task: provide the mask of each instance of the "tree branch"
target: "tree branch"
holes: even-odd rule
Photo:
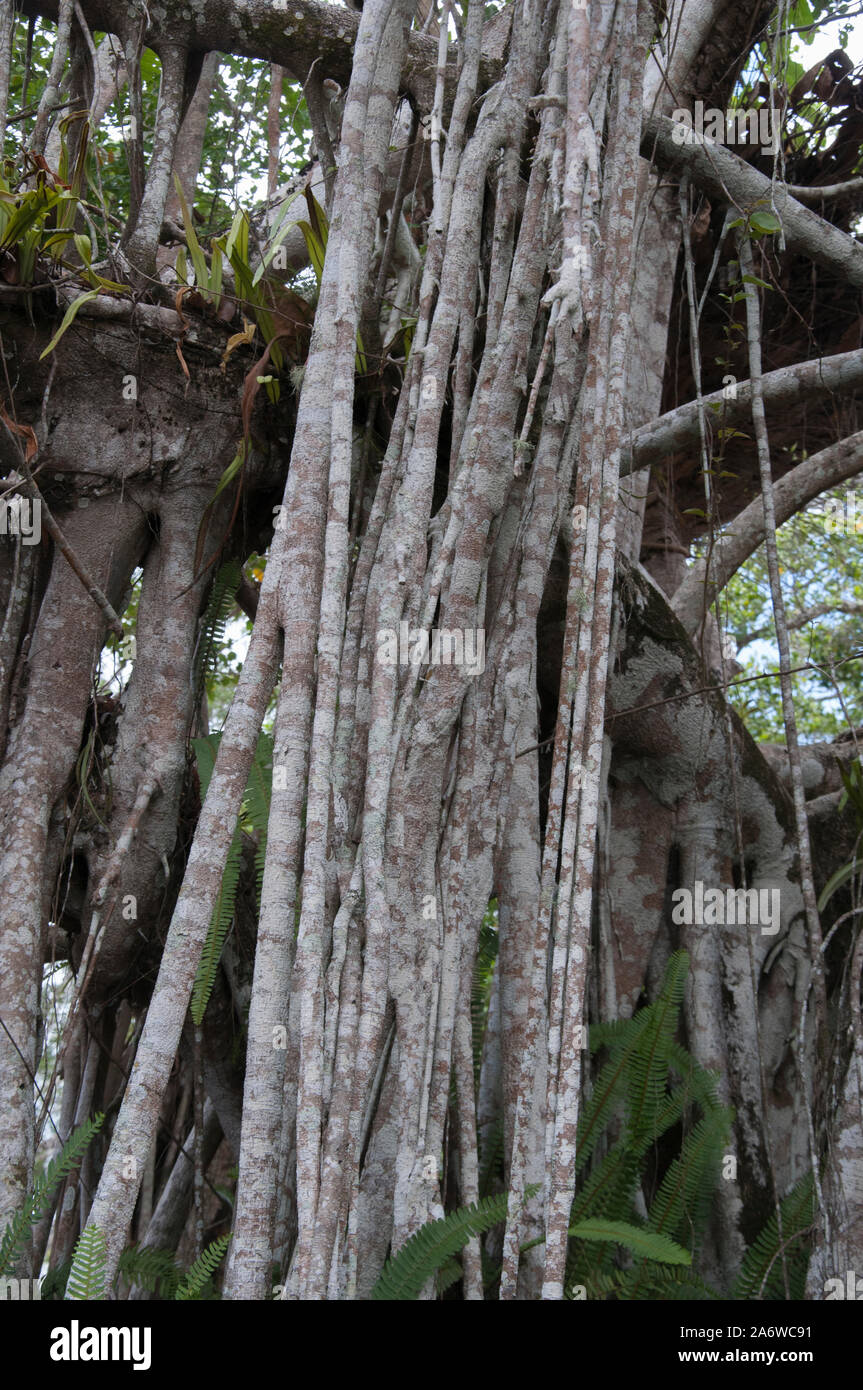
[[[840,198],[857,194],[863,192],[863,177],[856,177],[846,181],[830,185],[816,185],[812,186],[798,185],[785,185],[786,192],[799,201],[805,203],[816,203]]]
[[[834,613],[839,613],[850,616],[858,616],[863,614],[863,603],[850,601],[837,601],[816,604],[787,619],[787,627],[789,631],[796,631],[819,618]],[[734,638],[739,652],[745,646],[754,641],[773,634],[773,625],[768,625]]]
[[[701,560],[691,568],[673,598],[672,607],[690,635],[696,630],[702,615],[737,570],[765,539],[765,532],[762,500],[760,494],[741,512],[727,532],[718,538],[711,560],[711,570],[707,595],[704,591],[707,581],[705,560]],[[814,455],[793,469],[773,486],[777,524],[782,524],[819,494],[863,470],[863,431],[859,431]]]
[[[731,203],[746,214],[759,205],[772,209],[781,220],[787,247],[801,254],[856,287],[863,287],[863,245],[816,214],[724,146],[705,140],[692,143],[676,144],[673,137],[675,124],[670,118],[654,116],[644,122],[640,152],[663,168],[676,171],[687,169],[696,184],[716,199]]]
[[[187,17],[190,50],[219,51],[263,60],[281,65],[293,79],[303,82],[317,59],[321,76],[331,77],[346,88],[350,79],[354,45],[361,15],[348,9],[314,0],[291,0],[288,7],[276,0],[208,0],[208,4],[189,10],[169,2],[153,14],[153,20],[144,33],[144,44],[161,54],[165,41]],[[423,111],[432,109],[437,61],[437,40],[429,34],[410,33],[402,83]],[[126,6],[117,0],[81,0],[81,7],[91,30],[120,33],[127,25]],[[512,17],[505,11],[487,24],[489,56],[480,63],[480,91],[497,82],[502,67],[499,35],[504,35]],[[24,0],[23,13],[57,20],[58,0]],[[451,102],[457,78],[457,63],[454,55],[447,64],[446,96]]]
[[[765,405],[769,407],[787,406],[818,395],[853,391],[863,386],[863,350],[858,350],[790,365],[766,374],[762,381]],[[680,406],[643,426],[632,435],[630,452],[622,458],[621,476],[662,460],[669,454],[686,449],[699,438],[699,410],[697,400]],[[749,418],[751,407],[751,382],[747,380],[734,385],[734,396],[727,398],[721,389],[703,397],[702,403],[706,410],[711,410],[722,427],[734,426]]]

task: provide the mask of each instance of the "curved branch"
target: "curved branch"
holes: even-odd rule
[[[731,203],[746,213],[761,205],[770,208],[781,221],[787,247],[803,255],[858,288],[863,287],[863,245],[806,207],[727,148],[708,140],[679,144],[674,141],[675,122],[668,118],[655,116],[644,121],[641,146],[642,155],[669,170],[687,170],[697,185],[718,200]]]
[[[762,381],[765,406],[776,407],[788,405],[823,394],[853,391],[863,386],[863,350],[853,351],[793,364],[766,374]],[[699,439],[699,410],[697,402],[687,402],[643,426],[633,434],[630,453],[622,459],[621,476],[626,476],[637,469],[658,462],[669,454],[685,449]],[[751,410],[751,382],[747,380],[734,385],[734,397],[726,398],[723,388],[703,397],[702,404],[707,409],[713,410],[723,427],[736,425],[749,417]]]
[[[707,580],[705,560],[701,560],[691,568],[673,598],[672,607],[690,635],[696,630],[703,614],[738,569],[765,539],[762,498],[759,494],[736,518],[731,528],[719,538],[712,556],[709,584]],[[817,496],[863,470],[863,431],[859,431],[814,455],[793,469],[774,485],[774,494],[777,525],[782,524]]]
[[[348,87],[360,15],[353,10],[315,0],[252,0],[208,0],[208,4],[192,8],[169,3],[153,12],[153,21],[143,34],[144,44],[160,54],[167,35],[175,34],[182,19],[191,51],[218,51],[279,64],[296,80],[303,82],[317,60],[319,73]],[[429,34],[410,33],[401,82],[423,111],[432,109],[437,59],[437,40]],[[500,38],[505,36],[511,17],[506,10],[485,26],[484,47],[488,55],[481,60],[479,90],[485,90],[498,80],[502,66]],[[121,34],[128,23],[126,5],[118,0],[81,0],[81,7],[91,29]],[[23,13],[57,20],[58,0],[24,0]],[[457,79],[457,63],[454,55],[447,64],[446,95],[451,102]]]
[[[812,186],[798,185],[785,185],[786,192],[799,201],[805,203],[816,203],[858,194],[863,192],[863,177],[856,177],[849,180],[830,185],[816,185]]]

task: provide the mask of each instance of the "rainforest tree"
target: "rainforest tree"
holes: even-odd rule
[[[856,845],[861,828],[854,655],[861,596],[826,573],[798,593],[784,522],[854,545],[855,515],[831,500],[863,467],[860,207],[863,94],[840,4],[625,0],[367,0],[355,10],[317,0],[142,4],[108,0],[4,0],[0,25],[0,316],[4,533],[0,555],[0,1231],[24,1211],[8,1266],[23,1277],[48,1267],[67,1295],[108,1286],[136,1299],[177,1287],[175,1256],[199,1290],[227,1246],[222,1298],[368,1298],[388,1258],[431,1221],[484,1197],[498,1201],[464,1235],[445,1297],[560,1300],[579,1281],[590,1216],[607,1155],[621,1155],[617,1270],[639,1255],[678,1261],[678,1220],[700,1211],[693,1277],[719,1291],[824,1297],[830,1279],[863,1267],[863,1033]],[[773,641],[771,718],[746,729],[733,642]],[[591,1268],[590,1295],[672,1297],[675,1282]],[[820,734],[791,670],[810,660],[828,686],[831,742]],[[622,1111],[598,1104],[615,1058],[631,1070]],[[74,1154],[33,1202],[40,1172],[71,1137]],[[803,1234],[809,1265],[789,1267]]]

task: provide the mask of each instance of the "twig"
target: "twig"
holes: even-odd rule
[[[765,547],[777,642],[781,668],[790,666],[790,643],[782,591],[776,532],[776,517],[769,442],[761,383],[761,319],[749,231],[741,230],[738,234],[738,251],[746,302],[747,335],[752,393],[752,419],[757,447],[764,517]],[[780,684],[796,826],[800,883],[806,918],[811,970],[808,983],[816,991],[816,1036],[826,1027],[826,992],[821,952],[822,936],[814,884],[811,848],[792,686],[788,674],[783,673]],[[825,1205],[819,1172],[811,1105],[803,1062],[808,988],[803,993],[795,1053],[801,1079],[801,1088],[808,1126],[815,1187],[819,1207],[823,1214],[827,1246],[832,1246],[831,1217]]]

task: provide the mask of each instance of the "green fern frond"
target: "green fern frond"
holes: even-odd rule
[[[72,1258],[70,1257],[60,1263],[45,1276],[41,1286],[41,1301],[63,1301],[65,1294],[65,1290],[72,1264]]]
[[[505,1139],[504,1118],[502,1113],[496,1117],[490,1131],[481,1145],[479,1155],[479,1174],[478,1187],[480,1196],[486,1196],[496,1178],[503,1181],[505,1152]]]
[[[494,899],[489,905],[481,924],[472,980],[470,1005],[475,1088],[478,1092],[482,1058],[482,1054],[496,960],[498,952],[499,936],[496,927],[496,903]]]
[[[677,1029],[689,960],[686,952],[680,950],[670,957],[658,999],[640,1012],[646,1016],[644,1028],[639,1037],[639,1044],[631,1053],[627,1109],[627,1125],[635,1145],[647,1145],[657,1137],[657,1126],[662,1105],[666,1095],[668,1072],[668,1055]]]
[[[571,1230],[580,1233],[599,1220],[601,1228],[655,1233],[671,1241],[671,1249],[691,1257],[684,1247],[694,1243],[707,1216],[731,1114],[717,1099],[717,1077],[703,1068],[675,1039],[688,965],[686,952],[677,952],[670,958],[657,999],[627,1019],[590,1027],[591,1053],[608,1052],[582,1112],[576,1149],[576,1171],[588,1174],[579,1184],[570,1214]],[[644,1288],[658,1286],[665,1263],[655,1252],[649,1255],[650,1236],[635,1234],[633,1242],[591,1241],[573,1236],[568,1252],[565,1289],[583,1285],[592,1297],[645,1297]],[[679,1123],[691,1127],[680,1152],[665,1174],[646,1225],[636,1218],[635,1197],[644,1186],[643,1163],[658,1139]],[[620,1245],[638,1260],[634,1269],[620,1269]],[[608,1150],[597,1162],[597,1150],[610,1143]],[[685,1295],[665,1291],[660,1297]],[[689,1118],[694,1109],[700,1123]],[[689,1287],[697,1287],[694,1275]]]
[[[642,1154],[667,1125],[663,1112],[668,1103],[667,1088],[670,1056],[675,1048],[674,1038],[688,965],[686,952],[675,952],[669,960],[659,995],[655,1001],[628,1019],[592,1026],[590,1030],[591,1052],[607,1047],[609,1056],[594,1083],[580,1119],[576,1149],[576,1170],[581,1171],[603,1135],[616,1103],[625,1095],[627,1103],[627,1130],[633,1147]],[[696,1064],[678,1047],[675,1057],[686,1056],[688,1072]]]
[[[439,1295],[462,1278],[463,1272],[462,1266],[457,1259],[453,1258],[446,1262],[438,1272],[436,1278],[436,1290]]]
[[[661,1105],[657,1118],[656,1133],[660,1135],[683,1120],[693,1105],[697,1105],[705,1115],[723,1108],[717,1093],[717,1075],[698,1065],[693,1057],[677,1044],[673,1044],[669,1056],[673,1071],[679,1078]]]
[[[616,1293],[619,1286],[619,1279],[616,1272],[610,1273],[596,1273],[588,1280],[571,1280],[567,1277],[564,1289],[564,1297],[568,1300],[587,1298],[592,1301],[600,1301],[608,1299]],[[584,1294],[575,1291],[584,1289]]]
[[[718,1074],[701,1067],[687,1050],[676,1042],[672,1042],[668,1050],[667,1058],[671,1072],[679,1079],[679,1085],[686,1093],[686,1103],[696,1102],[704,1112],[724,1108],[717,1092]]]
[[[192,994],[191,1013],[194,1022],[199,1025],[203,1018],[213,987],[225,940],[232,924],[242,864],[242,830],[238,822],[228,853],[218,896],[199,963]],[[258,741],[241,807],[241,818],[248,818],[250,829],[257,833],[256,869],[258,908],[262,881],[271,794],[273,743],[271,735],[263,733]],[[218,753],[221,734],[211,734],[205,737],[192,740],[198,771],[202,801],[206,795]]]
[[[75,1129],[57,1156],[49,1162],[43,1175],[37,1179],[25,1205],[9,1222],[0,1241],[0,1276],[6,1275],[19,1255],[31,1229],[47,1212],[56,1187],[79,1166],[87,1148],[104,1121],[104,1114],[96,1114],[93,1118]]]
[[[231,1237],[229,1232],[210,1243],[191,1267],[174,1295],[175,1301],[191,1301],[197,1299],[208,1280],[212,1277],[222,1260],[228,1247]]]
[[[459,1208],[441,1219],[427,1223],[408,1239],[395,1256],[387,1261],[369,1297],[375,1301],[405,1301],[418,1299],[424,1286],[473,1236],[477,1236],[506,1219],[508,1193],[502,1193],[483,1199],[475,1204]]]
[[[200,796],[202,804],[207,793],[217,757],[221,734],[215,733],[203,737],[191,739],[191,744],[194,752],[200,787]]]
[[[574,1227],[587,1220],[629,1221],[634,1214],[634,1196],[640,1181],[640,1155],[622,1138],[614,1145],[590,1174],[585,1184],[576,1194],[571,1210],[570,1225]],[[568,1247],[565,1280],[565,1288],[580,1283],[592,1292],[602,1272],[612,1273],[617,1252],[612,1244],[572,1240]]]
[[[622,1217],[631,1210],[634,1194],[639,1184],[640,1156],[622,1139],[616,1143],[593,1169],[587,1179],[577,1192],[571,1210],[570,1221],[575,1223],[586,1217]]]
[[[704,1116],[685,1138],[680,1153],[670,1166],[650,1207],[648,1223],[651,1229],[684,1238],[688,1234],[691,1239],[698,1235],[705,1225],[732,1119],[731,1110],[719,1108]]]
[[[159,1292],[162,1297],[172,1297],[182,1275],[170,1250],[134,1245],[122,1251],[118,1265],[118,1277],[122,1277],[129,1286],[137,1285],[152,1293]]]
[[[582,1221],[570,1228],[568,1233],[570,1237],[586,1241],[609,1242],[624,1246],[634,1254],[659,1263],[674,1265],[691,1265],[691,1255],[673,1240],[657,1232],[622,1221],[605,1221],[593,1219]]]
[[[67,1283],[65,1296],[67,1300],[86,1301],[104,1300],[107,1274],[106,1268],[107,1256],[105,1238],[100,1228],[94,1224],[87,1224],[74,1249],[72,1267]]]
[[[224,943],[233,920],[242,861],[242,833],[236,829],[227,856],[218,895],[196,973],[190,1007],[191,1016],[196,1025],[201,1025],[213,988]]]
[[[641,1263],[634,1269],[621,1272],[618,1277],[616,1296],[621,1301],[725,1301],[725,1296],[713,1288],[689,1267]]]
[[[811,1170],[794,1187],[780,1204],[781,1223],[790,1298],[797,1301],[804,1297],[809,1254],[809,1238],[815,1215],[815,1194],[813,1176]],[[786,1299],[783,1262],[775,1210],[747,1251],[734,1287],[734,1297],[740,1299],[760,1298],[768,1300]]]
[[[646,1010],[642,1010],[632,1018],[620,1021],[613,1034],[603,1027],[603,1037],[610,1047],[611,1055],[600,1071],[586,1101],[578,1127],[576,1150],[576,1171],[581,1171],[603,1135],[614,1106],[627,1091],[632,1058],[638,1046],[647,1022]],[[592,1044],[595,1030],[592,1025],[590,1031]]]
[[[201,623],[195,662],[196,679],[199,683],[204,676],[215,671],[217,663],[219,646],[224,643],[227,625],[235,603],[235,597],[242,575],[242,567],[239,560],[234,559],[221,566],[216,576]]]

